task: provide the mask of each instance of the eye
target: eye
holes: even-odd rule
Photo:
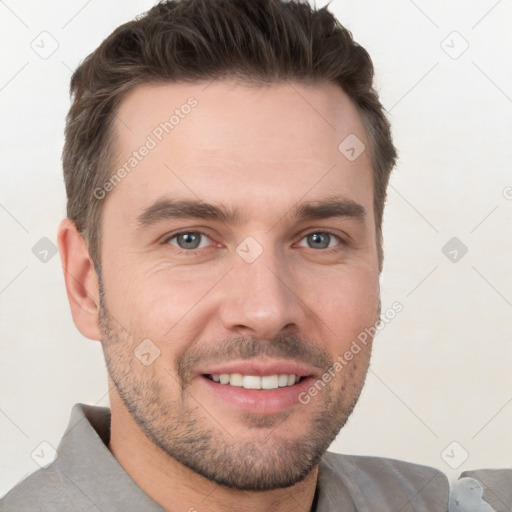
[[[174,246],[183,253],[192,252],[196,250],[207,248],[212,241],[206,234],[200,231],[183,231],[185,232],[176,233],[166,239],[165,243]],[[308,234],[301,239],[299,246],[320,250],[330,249],[345,242],[336,234],[326,231],[316,231]]]
[[[185,251],[190,250],[200,249],[208,246],[207,241],[210,241],[210,238],[205,234],[199,231],[188,231],[175,234],[168,238],[165,242]]]
[[[340,237],[332,233],[324,231],[315,231],[317,232],[312,232],[305,236],[302,240],[305,240],[309,247],[315,249],[326,249],[331,248],[337,245],[337,243],[341,243],[343,242]],[[330,243],[332,242],[338,242],[336,243]],[[305,246],[300,244],[298,245]]]

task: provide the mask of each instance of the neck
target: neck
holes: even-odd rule
[[[112,414],[109,450],[124,469],[144,492],[168,512],[180,510],[190,512],[232,512],[243,510],[254,512],[290,512],[299,509],[309,511],[312,505],[317,481],[318,466],[304,480],[290,487],[268,491],[244,491],[227,488],[207,479],[184,466],[155,445],[140,429],[117,396],[111,394],[111,410]]]

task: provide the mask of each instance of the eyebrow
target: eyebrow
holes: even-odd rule
[[[242,214],[240,210],[196,200],[160,199],[150,206],[144,209],[141,214],[137,217],[136,222],[140,228],[145,228],[163,221],[175,219],[188,219],[194,218],[239,224],[247,220],[246,216]],[[365,208],[352,200],[338,196],[334,196],[324,199],[304,202],[297,205],[288,212],[285,216],[302,220],[326,219],[335,217],[348,218],[363,222],[366,215]]]

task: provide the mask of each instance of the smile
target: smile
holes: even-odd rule
[[[240,373],[223,373],[221,374],[209,374],[205,376],[216,383],[254,390],[269,390],[292,386],[301,380],[300,376],[293,374],[278,374],[262,376],[248,375],[244,375]]]

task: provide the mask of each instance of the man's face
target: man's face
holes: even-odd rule
[[[206,478],[230,487],[249,490],[287,487],[303,479],[317,463],[349,416],[359,396],[369,363],[371,341],[325,385],[316,384],[317,393],[307,393],[364,329],[376,322],[379,312],[378,265],[374,217],[372,174],[368,150],[354,160],[337,148],[345,138],[353,133],[368,147],[360,117],[346,95],[336,85],[310,86],[284,84],[260,88],[248,88],[229,80],[208,83],[152,85],[137,88],[122,101],[114,127],[118,142],[118,164],[131,171],[106,195],[102,220],[102,297],[101,330],[109,374],[126,409],[144,433],[167,454]],[[164,124],[178,108],[172,127]],[[198,208],[193,202],[215,206]]]

